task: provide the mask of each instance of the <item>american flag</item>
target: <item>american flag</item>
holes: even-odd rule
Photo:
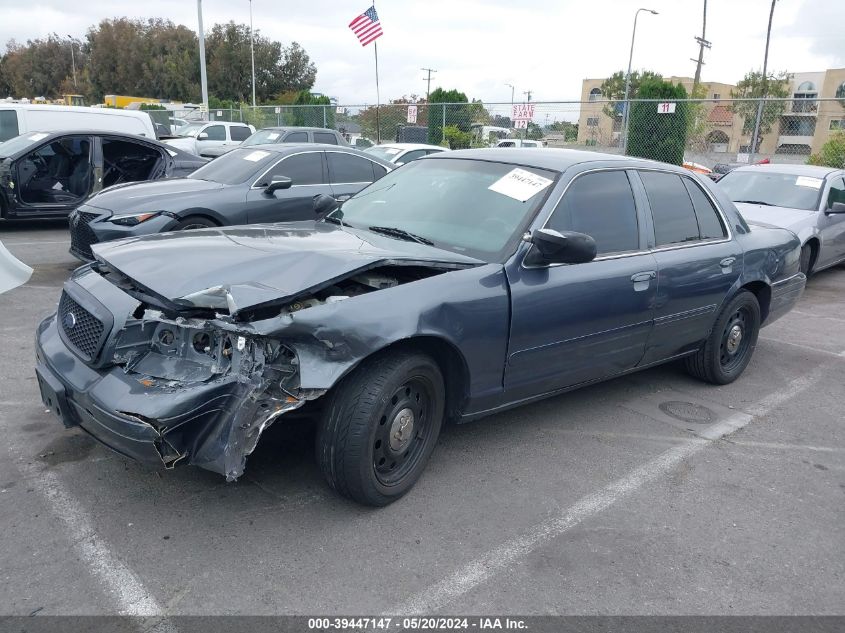
[[[353,31],[360,41],[362,46],[365,46],[381,36],[383,32],[374,6],[372,6],[349,23],[349,28]]]

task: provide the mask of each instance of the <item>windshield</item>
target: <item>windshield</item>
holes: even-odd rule
[[[249,146],[253,145],[277,143],[283,133],[277,130],[267,129],[263,129],[254,133],[245,140],[241,146]]]
[[[399,170],[391,172],[356,195],[328,217],[330,221],[340,221],[355,228],[387,227],[405,232],[442,248],[487,261],[501,261],[510,253],[537,209],[546,197],[558,172],[495,162],[461,159],[425,159],[409,163]]]
[[[188,178],[197,179],[231,185],[239,184],[258,176],[272,163],[280,158],[277,153],[264,150],[251,150],[239,148],[222,155],[190,174]]]
[[[0,144],[0,156],[5,157],[11,156],[36,144],[50,135],[42,132],[30,132],[10,139]]]
[[[197,123],[189,123],[181,127],[176,130],[176,136],[192,137],[196,137],[199,132],[205,124],[205,122],[199,122]]]
[[[378,145],[366,149],[365,152],[384,160],[390,161],[403,150],[399,148],[383,145]]]
[[[812,177],[766,171],[732,171],[718,180],[718,184],[734,202],[744,202],[806,210],[817,210],[823,179]]]

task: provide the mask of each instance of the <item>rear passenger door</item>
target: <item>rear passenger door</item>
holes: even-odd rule
[[[373,162],[365,158],[349,153],[338,151],[326,151],[328,163],[329,179],[334,197],[341,201],[346,200],[382,175],[385,170],[380,165],[374,165],[382,171],[375,171]]]
[[[669,172],[637,170],[650,209],[658,276],[653,331],[642,363],[656,362],[697,348],[707,336],[725,299],[738,279],[743,266],[743,253],[737,242],[730,238],[726,220],[718,210],[711,196],[692,178]]]
[[[324,153],[320,151],[307,151],[287,156],[278,162],[257,179],[248,193],[248,223],[265,223],[310,220],[315,218],[313,207],[313,197],[319,194],[331,195],[332,191],[327,182],[324,161]],[[290,178],[293,183],[289,189],[276,191],[269,195],[265,192],[265,188],[274,178],[281,176]]]

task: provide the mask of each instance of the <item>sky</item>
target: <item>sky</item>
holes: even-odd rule
[[[378,41],[381,102],[408,94],[426,95],[423,67],[436,69],[431,87],[456,88],[487,103],[511,101],[511,84],[515,84],[517,102],[531,89],[533,101],[579,100],[582,78],[604,77],[627,66],[634,14],[639,6],[657,10],[659,15],[640,13],[632,67],[653,70],[667,76],[693,76],[698,47],[693,38],[701,33],[702,0],[377,0],[376,7],[385,33]],[[373,44],[363,48],[346,25],[368,7],[367,0],[252,0],[254,26],[262,35],[287,43],[297,40],[306,50],[318,69],[314,91],[336,97],[341,104],[367,104],[376,102]],[[88,27],[107,17],[161,17],[197,30],[196,3],[191,0],[84,0],[32,0],[26,3],[1,0],[3,19],[0,25],[0,48],[11,38],[21,42],[55,33],[82,38]],[[845,67],[845,3],[841,0],[779,0],[775,10],[768,67],[775,71],[803,72]],[[706,36],[713,48],[706,52],[702,80],[736,83],[748,69],[761,69],[770,0],[709,0]],[[249,0],[203,0],[203,19],[207,29],[216,22],[249,22]]]

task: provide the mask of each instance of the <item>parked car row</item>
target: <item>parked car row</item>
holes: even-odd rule
[[[439,151],[401,166],[341,146],[262,144],[230,151],[185,178],[113,187],[90,197],[72,218],[101,243],[73,241],[75,254],[95,261],[78,269],[64,287],[56,313],[37,328],[36,371],[43,401],[69,427],[79,427],[125,456],[166,468],[188,463],[237,480],[265,428],[296,410],[316,418],[316,459],[331,488],[361,503],[384,506],[408,492],[423,472],[445,422],[474,420],[518,405],[673,360],[682,360],[691,375],[716,385],[736,381],[751,360],[760,328],[783,316],[801,297],[807,277],[801,271],[801,242],[791,230],[747,223],[723,188],[683,168],[637,159],[572,150],[514,149]],[[280,219],[299,221],[141,235],[170,229]],[[829,190],[825,175],[816,195]]]

